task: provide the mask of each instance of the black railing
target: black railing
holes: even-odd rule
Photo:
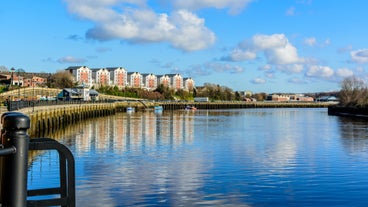
[[[0,202],[2,207],[9,206],[15,207],[34,206],[75,206],[75,174],[74,157],[68,148],[56,141],[49,138],[39,138],[30,140],[27,131],[30,126],[30,120],[28,116],[17,112],[7,112],[2,115],[1,120],[3,127],[1,130],[0,168]],[[27,189],[28,150],[55,150],[59,153],[60,187],[30,190]],[[26,200],[30,197],[43,195],[48,196],[56,195],[60,195],[55,198],[36,200]]]
[[[13,111],[25,108],[28,108],[40,106],[44,106],[63,105],[82,104],[101,103],[109,103],[114,102],[110,100],[96,101],[88,101],[78,100],[62,101],[56,100],[50,101],[52,100],[46,101],[42,101],[38,100],[36,101],[9,101],[6,103],[8,111]]]
[[[7,107],[8,111],[13,111],[21,109],[26,108],[41,106],[65,105],[80,104],[103,103],[125,102],[140,102],[145,106],[146,106],[141,99],[125,99],[117,100],[109,99],[105,99],[103,100],[94,101],[74,100],[47,100],[23,101],[24,100],[18,101],[8,101],[4,103]]]
[[[44,195],[61,195],[57,198],[40,200],[27,200],[27,206],[53,206],[57,205],[66,206],[75,206],[75,167],[74,158],[72,154],[68,148],[56,141],[52,139],[48,138],[39,138],[37,139],[31,139],[29,145],[29,150],[57,150],[59,157],[60,187],[55,187],[51,188],[41,189],[28,190],[27,194],[29,198],[30,197]]]

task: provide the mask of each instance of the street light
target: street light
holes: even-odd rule
[[[34,86],[35,88],[34,74],[32,75],[32,79],[31,83],[32,81],[33,92],[33,96],[32,100],[36,99],[35,98],[35,90]]]
[[[18,76],[18,98],[20,101],[20,73],[19,68],[17,72]]]

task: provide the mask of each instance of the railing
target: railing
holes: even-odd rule
[[[82,104],[100,103],[104,103],[123,102],[121,101],[128,102],[140,102],[145,106],[146,106],[143,102],[142,100],[138,99],[114,100],[110,100],[106,99],[105,100],[93,101],[73,100],[64,101],[62,100],[47,100],[49,101],[44,100],[40,101],[41,100],[33,101],[7,101],[6,104],[8,111],[13,111],[25,108],[28,108],[40,106],[44,106],[63,105]]]
[[[9,206],[15,207],[34,206],[75,206],[75,174],[74,157],[68,148],[56,141],[48,138],[29,139],[27,132],[30,126],[30,120],[28,116],[17,112],[7,112],[2,115],[1,120],[3,127],[1,130],[0,168],[0,202],[2,207]],[[60,181],[60,187],[31,190],[27,189],[28,150],[55,150],[59,153]],[[43,195],[47,196],[58,195],[57,198],[38,200],[26,200],[30,197]]]
[[[54,101],[48,100],[49,101],[44,100],[46,101],[8,101],[7,104],[6,102],[8,111],[13,111],[18,110],[24,108],[28,108],[40,106],[45,106],[62,105],[81,104],[100,103],[111,103],[112,101],[105,100],[101,101],[88,101],[76,100],[66,101],[52,100]]]

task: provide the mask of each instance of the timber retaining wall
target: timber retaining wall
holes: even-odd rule
[[[115,103],[86,104],[65,105],[63,106],[49,106],[43,107],[27,108],[19,110],[21,112],[29,116],[31,121],[31,126],[28,132],[31,137],[38,136],[36,137],[41,137],[49,133],[52,133],[58,130],[63,128],[67,125],[76,123],[82,120],[115,114],[117,112],[121,112],[125,111],[128,106],[132,106],[139,110],[144,107],[139,102],[135,103],[117,102]]]

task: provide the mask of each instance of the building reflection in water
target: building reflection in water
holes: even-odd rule
[[[47,136],[58,140],[74,148],[76,153],[81,153],[93,150],[100,152],[121,152],[129,150],[137,150],[143,147],[147,147],[161,145],[174,147],[185,143],[189,144],[193,142],[194,124],[194,120],[193,116],[183,113],[178,113],[158,114],[151,112],[143,112],[129,114],[125,113],[121,113],[111,116],[87,120],[67,127],[63,130],[61,130]]]

